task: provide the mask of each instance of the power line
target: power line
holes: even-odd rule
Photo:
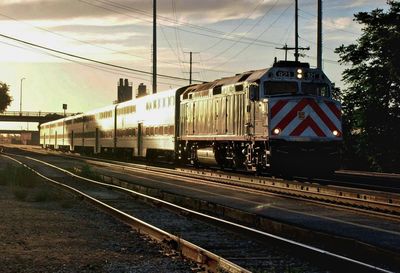
[[[265,12],[263,16],[259,18],[259,19],[244,35],[239,39],[235,41],[232,45],[228,46],[228,48],[224,49],[215,55],[215,56],[205,60],[206,62],[227,52],[234,47],[237,43],[241,41],[243,37],[253,30],[256,26],[258,26],[261,21],[265,18],[276,5],[279,1],[280,0],[276,0],[272,6]]]
[[[183,67],[182,72],[182,74],[185,69],[184,63],[185,61],[185,56],[183,53],[183,62],[181,58],[181,54],[183,51],[182,46],[180,41],[179,30],[177,25],[175,24],[174,32],[175,34],[175,43],[176,47],[177,57],[182,67]],[[176,2],[173,0],[171,1],[172,9],[175,20],[177,20],[176,7]]]
[[[52,31],[45,28],[36,26],[25,22],[13,17],[3,14],[0,13],[0,16],[4,17],[29,26],[55,35],[61,37],[75,41],[95,47],[108,50],[115,53],[122,54],[130,56],[135,57],[149,61],[151,60],[149,59],[139,55],[134,55],[123,51],[119,51],[112,49],[108,47],[97,45],[66,35],[58,33],[59,32]],[[161,63],[163,63],[176,66],[177,64],[172,62],[168,62],[160,60],[157,60]]]
[[[196,29],[213,33],[218,34],[227,35],[228,33],[221,31],[196,25],[185,21],[174,19],[176,20],[160,15],[158,15],[158,19],[168,22],[176,24],[183,25]],[[152,17],[152,14],[146,11],[129,6],[109,0],[91,0],[93,1],[105,4],[114,7],[125,10],[128,10],[148,17]],[[242,36],[234,34],[230,34],[228,35],[236,38],[240,38]],[[88,2],[83,0],[79,0],[79,1],[84,2],[88,4],[91,4]]]
[[[267,27],[264,31],[260,33],[254,41],[256,41],[266,32],[280,19],[283,15],[293,4],[292,2],[286,9],[284,9],[282,13]],[[214,68],[218,66],[222,66],[224,65],[241,54],[251,46],[254,44],[252,43],[251,43],[242,49],[237,53],[221,64],[216,65],[211,68]]]
[[[24,50],[32,51],[49,56],[60,59],[75,63],[79,65],[88,67],[94,69],[120,76],[133,77],[133,78],[138,80],[142,80],[146,82],[151,82],[147,79],[138,77],[137,74],[139,73],[132,72],[128,72],[133,74],[125,74],[119,70],[115,68],[106,68],[95,65],[87,64],[89,63],[84,63],[71,59],[57,55],[47,52],[44,50],[33,48],[29,48],[20,46],[2,41],[0,41],[0,43],[13,47],[18,48]],[[171,86],[181,86],[176,84],[168,82],[160,82],[160,84]]]
[[[326,21],[324,22],[329,24],[327,25],[329,25],[333,28],[339,31],[355,35],[359,35],[359,33],[352,32],[352,31],[345,30],[340,28],[336,25],[335,24],[328,21]],[[303,13],[308,15],[309,16],[316,18],[317,16],[311,13],[301,9],[299,9],[299,11],[303,12]]]
[[[152,73],[150,72],[145,71],[137,69],[130,68],[118,65],[116,65],[96,60],[69,53],[43,46],[33,43],[22,40],[9,36],[0,33],[0,37],[6,38],[12,40],[35,47],[43,49],[54,52],[60,54],[75,58],[100,64],[107,66],[135,72],[148,75],[152,75]],[[173,76],[162,74],[157,74],[157,76],[171,79],[188,81],[189,79]],[[202,83],[202,81],[196,80],[192,80],[194,81]]]
[[[186,26],[200,30],[209,32],[221,35],[226,35],[232,38],[227,38],[213,35],[209,34],[203,33],[187,30],[182,28],[180,31],[202,36],[230,41],[232,41],[232,39],[236,39],[241,37],[240,35],[236,35],[232,34],[228,35],[228,33],[220,31],[202,27],[196,25],[185,23]],[[257,41],[251,38],[244,37],[240,43],[246,44],[250,44],[260,46],[272,47],[275,46],[281,46],[281,44],[269,41],[257,39]],[[100,6],[84,0],[78,0],[84,3],[98,8],[107,10],[115,13],[120,14],[136,19],[149,23],[152,21],[141,18],[139,18],[123,12],[114,10],[103,6]],[[107,2],[112,2],[108,0],[105,4],[122,9],[129,10],[133,8],[121,5],[125,8],[118,7],[118,5],[107,4]],[[163,16],[158,16],[160,19],[174,23],[175,21]],[[93,0],[104,4],[104,2],[106,1],[97,0]],[[169,28],[174,28],[173,26],[167,25],[162,25]],[[145,14],[145,16],[151,16],[146,14]],[[136,10],[138,9],[133,9]]]
[[[300,39],[307,42],[311,44],[315,44],[316,43],[312,41],[301,37],[299,37]],[[336,50],[330,47],[328,47],[324,45],[323,44],[323,48],[331,50],[333,52]]]
[[[181,61],[179,56],[177,52],[176,53],[173,47],[169,41],[166,35],[162,26],[160,26],[161,32],[164,38],[172,52],[175,56],[179,62],[179,65],[181,69],[181,73],[183,73],[184,69]]]
[[[0,13],[0,16],[22,23],[32,27],[55,35],[61,37],[76,41],[82,43],[90,45],[94,47],[95,47],[108,50],[113,52],[116,53],[122,54],[129,55],[134,57],[143,58],[142,56],[134,55],[121,51],[117,51],[107,47],[93,44],[70,36],[61,34],[54,31],[49,30],[45,28],[40,27],[24,22],[13,17]]]
[[[230,30],[229,35],[231,34],[241,27],[248,18],[250,18],[250,16],[254,14],[254,13],[258,8],[264,1],[265,0],[262,0],[258,2],[258,3],[254,8],[248,15],[246,18],[242,19],[240,23],[231,31]],[[218,41],[207,48],[202,50],[200,50],[204,52],[209,50],[219,44],[223,41],[223,39],[219,39]]]

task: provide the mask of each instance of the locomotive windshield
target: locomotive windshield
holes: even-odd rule
[[[293,95],[297,93],[297,83],[295,82],[275,81],[265,81],[264,84],[264,94],[267,95]]]
[[[325,83],[308,83],[304,82],[301,84],[302,92],[303,94],[308,95],[321,96],[325,97],[329,97],[329,89],[327,84]]]
[[[301,82],[301,93],[298,89],[298,82],[278,81],[264,81],[264,93],[266,96],[287,95],[294,95],[299,94],[317,96],[328,97],[330,96],[328,84],[324,83],[319,83]]]

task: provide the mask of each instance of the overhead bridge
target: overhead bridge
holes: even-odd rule
[[[31,130],[16,130],[0,129],[0,134],[26,134],[30,133],[28,134],[38,133],[39,131],[35,130],[37,131]]]
[[[10,122],[38,122],[39,124],[47,122],[58,119],[64,117],[64,113],[62,112],[57,113],[51,112],[40,112],[42,111],[37,112],[21,111],[23,112],[17,111],[5,111],[7,112],[0,113],[0,123],[1,121]],[[66,113],[65,116],[69,116],[76,115],[75,113]]]

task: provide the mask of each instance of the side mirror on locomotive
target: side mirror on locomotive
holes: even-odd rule
[[[259,86],[255,84],[251,84],[249,87],[249,100],[254,101],[260,100],[259,99]]]

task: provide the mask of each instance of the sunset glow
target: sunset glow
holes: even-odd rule
[[[205,82],[249,70],[270,67],[275,56],[284,59],[284,52],[275,48],[286,44],[293,46],[293,25],[294,7],[292,1],[257,0],[191,1],[159,1],[158,14],[158,73],[187,78],[189,55],[184,52],[194,51],[194,78]],[[68,53],[108,63],[150,72],[152,44],[151,23],[151,1],[135,0],[98,1],[94,0],[77,1],[2,0],[0,6],[0,34]],[[138,74],[85,61],[30,46],[0,36],[0,80],[10,85],[13,101],[8,110],[18,110],[20,99],[20,79],[25,77],[23,84],[23,109],[33,111],[61,111],[62,104],[67,103],[69,112],[81,112],[111,104],[115,99],[118,78],[128,78],[134,85],[134,91],[138,84],[144,82],[150,89],[151,75]],[[338,58],[332,51],[339,45],[354,42],[360,32],[360,27],[353,20],[353,13],[385,6],[385,0],[374,1],[370,0],[348,1],[324,1],[324,68],[326,73],[338,86],[342,86],[340,74],[343,68],[336,62]],[[302,60],[310,62],[312,66],[316,66],[316,1],[299,1],[300,45],[312,47]],[[185,85],[187,81],[159,78],[159,91]]]

